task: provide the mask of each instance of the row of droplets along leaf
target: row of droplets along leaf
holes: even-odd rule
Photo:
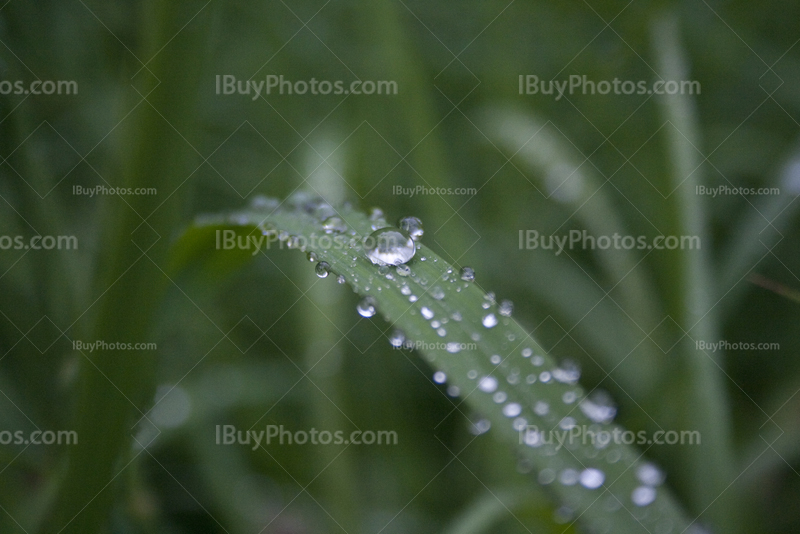
[[[374,295],[385,290],[396,290],[412,304],[425,296],[433,301],[419,306],[419,314],[441,338],[448,336],[446,324],[461,324],[463,316],[458,309],[446,314],[435,305],[447,297],[442,285],[455,284],[458,293],[476,279],[474,270],[464,266],[456,276],[451,267],[444,266],[431,286],[427,274],[417,274],[413,267],[429,260],[424,253],[416,256],[424,247],[418,242],[424,233],[421,221],[415,217],[402,218],[394,228],[387,224],[382,210],[373,209],[368,218],[371,233],[364,237],[346,222],[348,216],[360,216],[346,205],[341,213],[320,200],[299,196],[289,200],[292,211],[299,209],[312,216],[324,235],[346,235],[352,238],[347,245],[349,265],[344,263],[323,246],[308,251],[309,260],[315,262],[315,272],[323,278],[334,272],[339,283],[349,282],[363,298],[356,307],[362,317],[372,317],[378,313],[378,303]],[[535,372],[524,372],[512,361],[497,354],[488,355],[490,364],[505,368],[503,377],[512,387],[508,394],[502,390],[497,376],[470,369],[464,375],[475,384],[473,391],[490,398],[492,403],[500,405],[502,414],[511,420],[510,428],[519,433],[526,446],[554,460],[560,460],[553,447],[526,430],[530,421],[554,424],[553,429],[570,430],[578,424],[576,418],[555,409],[552,402],[540,399],[532,403],[511,396],[514,385],[521,382],[575,386],[580,374],[577,367],[567,362],[559,366],[549,364],[549,359],[526,346],[518,354],[532,364]],[[596,466],[580,469],[554,461],[539,470],[536,478],[544,485],[557,481],[564,487],[574,486],[589,490],[600,488],[606,479],[606,473]],[[563,406],[575,405],[597,431],[612,423],[616,409],[608,397],[600,392],[586,397],[578,386],[563,392],[561,399]],[[641,484],[630,494],[630,501],[638,507],[647,508],[656,501],[658,484],[651,482],[657,479],[663,482],[663,473],[651,464],[640,463],[635,469]],[[490,330],[502,323],[507,326],[513,310],[511,301],[496,303],[493,293],[484,295],[480,322],[484,329]],[[612,465],[626,458],[625,450],[606,446],[577,447],[584,458],[598,460],[603,453],[606,464]],[[271,224],[258,225],[264,234],[274,234],[290,248],[305,249],[306,245],[296,236]],[[372,275],[360,281],[354,269],[359,257],[364,257],[377,267],[377,276]],[[389,337],[390,344],[397,348],[414,346],[401,330],[397,329]],[[252,208],[277,213],[276,223],[282,208],[276,201],[253,201]],[[449,354],[460,353],[463,343],[452,341],[443,344]],[[470,396],[472,392],[463,391],[452,383],[446,389],[451,396]],[[448,384],[446,369],[434,373],[434,382]],[[480,434],[492,426],[484,418],[473,425]],[[650,476],[645,482],[638,473],[652,473],[655,468],[660,477]],[[481,333],[472,331],[469,338],[477,343],[481,338]],[[436,360],[435,351],[427,351],[426,357],[432,362]],[[505,335],[509,342],[515,342],[515,334],[509,331]],[[231,222],[246,224],[246,214]],[[628,463],[635,464],[635,458],[628,452]],[[423,295],[416,295],[412,285]],[[439,262],[433,254],[433,263]]]

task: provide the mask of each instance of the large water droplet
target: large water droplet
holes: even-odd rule
[[[605,479],[605,474],[600,470],[593,468],[587,468],[581,472],[579,481],[581,485],[589,489],[597,489],[602,485]]]
[[[326,278],[329,273],[330,265],[326,262],[323,261],[318,263],[315,267],[315,271],[318,277],[322,278]]]
[[[465,281],[472,282],[475,278],[475,274],[474,270],[470,267],[465,266],[460,269],[460,278]]]
[[[373,264],[382,265],[398,265],[406,263],[413,257],[416,251],[414,242],[406,232],[398,229],[386,228],[382,228],[372,233],[364,239],[364,249],[366,254]]]
[[[376,307],[376,302],[372,297],[368,296],[362,299],[357,306],[357,310],[360,315],[367,318],[374,316],[377,312]]]
[[[423,235],[424,231],[422,221],[416,217],[410,216],[399,220],[398,227],[405,231],[416,241],[420,239]]]
[[[483,326],[487,328],[492,328],[498,324],[498,320],[496,316],[492,313],[490,313],[483,317],[482,322]]]

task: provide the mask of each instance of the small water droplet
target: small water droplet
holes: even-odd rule
[[[375,300],[372,297],[368,296],[362,299],[357,306],[357,310],[359,314],[363,317],[368,318],[373,316],[377,313]]]
[[[470,432],[475,435],[485,434],[491,427],[491,422],[486,419],[481,419],[473,423],[470,427]]]
[[[631,495],[631,499],[634,504],[638,506],[646,506],[650,504],[655,500],[657,493],[655,489],[651,487],[647,486],[639,486],[633,490]]]
[[[537,415],[544,416],[549,413],[549,404],[544,401],[538,401],[534,407],[534,411]]]
[[[391,346],[398,348],[402,346],[405,341],[405,336],[403,332],[399,329],[395,329],[390,336],[389,339]]]
[[[397,265],[406,263],[413,258],[416,251],[414,242],[406,232],[398,229],[388,228],[382,228],[372,233],[364,239],[364,249],[367,256],[373,264],[382,265]]]
[[[544,363],[544,357],[540,355],[537,355],[533,357],[531,361],[532,365],[537,366],[542,366]]]
[[[447,378],[445,373],[441,371],[436,371],[438,372],[434,373],[433,378],[434,382],[441,384],[445,382]]]
[[[470,379],[476,379],[478,374],[476,370],[470,370],[469,372],[468,370],[467,377]]]
[[[551,373],[547,371],[543,371],[539,376],[539,380],[544,383],[548,383],[551,379]]]
[[[369,219],[372,221],[376,221],[381,219],[384,218],[384,213],[380,208],[374,207],[370,209]]]
[[[579,404],[581,411],[590,419],[596,423],[610,423],[615,417],[617,409],[610,395],[606,392],[602,390],[595,390],[590,396],[582,400]]]
[[[492,328],[498,324],[498,319],[493,313],[489,313],[483,317],[482,322],[483,326],[487,328]]]
[[[458,397],[460,393],[460,389],[456,386],[452,385],[447,388],[447,394],[452,397]]]
[[[665,475],[660,469],[650,462],[646,462],[637,467],[636,474],[637,478],[645,485],[654,487],[662,484],[665,479]]]
[[[573,469],[569,468],[562,471],[559,477],[559,482],[564,485],[569,486],[573,485],[578,482],[579,476],[578,470]]]
[[[507,395],[506,393],[502,391],[497,391],[493,396],[493,400],[494,402],[499,404],[505,402],[507,399]]]
[[[532,354],[532,349],[528,348],[524,348],[521,352],[522,356],[526,358],[530,357]]]
[[[398,227],[405,231],[416,241],[420,239],[423,235],[424,231],[422,221],[416,217],[411,216],[400,219],[398,222]]]
[[[419,298],[415,295],[410,295],[408,299],[410,303],[411,302],[416,302],[418,299]]]
[[[580,377],[580,369],[578,365],[571,360],[564,360],[561,365],[553,370],[552,374],[554,379],[562,383],[573,384],[577,383]]]
[[[326,262],[323,261],[316,264],[315,269],[316,275],[320,278],[326,278],[329,273],[330,265]]]
[[[406,296],[410,295],[412,291],[409,286],[404,284],[404,285],[401,286],[400,290],[402,294]]]
[[[504,300],[499,303],[498,312],[501,316],[508,317],[512,316],[513,308],[513,303],[509,300]]]
[[[492,355],[490,358],[491,363],[495,365],[499,365],[501,363],[502,359],[500,355]]]
[[[258,210],[272,210],[278,207],[279,203],[277,199],[270,198],[263,195],[256,195],[252,200],[250,204],[251,208]]]
[[[436,331],[439,336],[441,337],[445,337],[446,335],[446,330],[443,328],[438,328]]]
[[[312,251],[310,251],[307,253],[307,257],[308,261],[313,263],[318,261],[318,257],[316,253]]]
[[[553,469],[545,468],[540,472],[538,476],[538,480],[540,484],[545,485],[552,483],[556,477],[556,473]]]
[[[410,275],[411,273],[411,269],[406,265],[402,264],[396,266],[396,271],[398,275],[405,277]]]
[[[451,314],[451,317],[454,321],[459,322],[462,320],[462,316],[460,312],[456,311]]]
[[[521,413],[522,409],[520,404],[516,403],[509,403],[503,407],[503,414],[507,417],[516,417]]]
[[[324,220],[322,224],[323,229],[327,234],[338,233],[342,233],[347,230],[347,226],[345,222],[340,217],[336,216],[331,216]]]
[[[431,295],[434,299],[439,300],[440,300],[444,299],[445,295],[444,291],[443,290],[440,286],[435,286],[435,287],[431,289]]]
[[[571,391],[567,391],[562,395],[562,399],[565,404],[569,404],[573,403],[576,399],[576,395],[575,392]]]
[[[492,376],[485,376],[480,380],[478,384],[478,388],[482,391],[487,393],[491,393],[495,391],[498,386],[498,382],[496,378]]]
[[[470,267],[465,266],[460,269],[460,278],[465,281],[472,282],[475,278],[475,274],[474,270]]]
[[[448,353],[454,354],[460,352],[461,348],[461,344],[456,342],[448,342],[446,346],[446,349]]]
[[[427,307],[423,306],[420,311],[421,311],[421,315],[427,320],[431,320],[434,316],[434,312]]]
[[[338,275],[337,280],[338,283],[341,284],[345,284],[346,282],[346,280],[344,276],[342,275]]]
[[[597,489],[602,485],[605,479],[605,474],[600,470],[593,468],[587,468],[580,473],[580,484],[588,489]]]

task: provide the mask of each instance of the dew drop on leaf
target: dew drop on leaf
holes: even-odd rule
[[[509,300],[504,300],[499,303],[498,312],[501,316],[506,317],[511,317],[513,310],[513,303]]]
[[[483,317],[482,322],[483,326],[487,328],[492,328],[498,324],[498,320],[494,314],[490,313]]]
[[[424,232],[423,225],[420,219],[416,217],[411,216],[400,219],[398,222],[398,227],[405,231],[416,241],[422,237]]]
[[[367,256],[373,264],[382,265],[398,265],[406,263],[413,258],[416,251],[414,242],[406,232],[398,229],[388,228],[382,228],[372,233],[364,239],[364,249]]]
[[[460,278],[465,281],[472,282],[475,278],[475,272],[471,267],[465,266],[460,269]]]
[[[357,306],[357,312],[363,317],[368,318],[373,316],[377,313],[375,300],[371,297],[367,296],[362,299]]]
[[[329,273],[330,265],[326,262],[323,261],[316,264],[315,269],[316,275],[320,278],[326,278]]]
[[[478,388],[482,391],[488,393],[492,393],[497,389],[498,383],[497,378],[490,376],[485,376],[480,380],[478,384]]]
[[[324,230],[327,234],[338,233],[344,233],[347,229],[347,225],[340,217],[336,216],[332,216],[325,219],[322,225]]]

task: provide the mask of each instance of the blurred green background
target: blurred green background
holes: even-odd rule
[[[386,324],[355,314],[356,297],[345,286],[317,278],[301,253],[215,251],[186,269],[173,269],[170,247],[198,215],[242,208],[259,194],[282,198],[302,189],[363,208],[382,207],[390,220],[413,214],[425,222],[424,244],[457,266],[471,265],[482,288],[515,302],[515,315],[554,355],[580,363],[584,385],[608,390],[619,406],[617,421],[632,430],[687,429],[724,435],[731,450],[719,453],[731,475],[720,514],[740,514],[742,532],[796,532],[800,527],[800,374],[796,195],[800,192],[800,46],[800,4],[789,2],[546,2],[295,1],[125,2],[11,0],[0,7],[0,80],[75,80],[78,94],[0,94],[0,236],[75,235],[78,250],[0,249],[0,431],[78,430],[80,446],[0,445],[0,533],[62,532],[176,533],[433,532],[563,532],[577,529],[531,481],[526,466],[488,433],[475,437],[477,415],[433,381],[427,365],[412,352],[391,350]],[[662,251],[520,250],[519,231],[561,235],[586,229],[626,228],[628,235],[648,237],[703,231],[702,251]],[[269,424],[293,429],[396,431],[397,446],[294,446],[258,448],[215,445],[216,425],[261,430]],[[552,95],[519,93],[519,75],[567,81],[571,75],[652,83],[682,69],[702,92],[666,104],[653,95]],[[270,74],[290,80],[395,81],[395,95],[217,95],[217,76],[260,82]],[[705,511],[690,451],[655,445],[646,454],[666,470],[667,482],[694,516]],[[780,195],[696,195],[693,185],[780,189]],[[157,350],[88,352],[72,342],[157,343]],[[156,187],[156,195],[79,195],[75,187]],[[697,351],[695,342],[776,343],[772,350]],[[396,188],[475,188],[474,194],[396,194]],[[686,280],[685,258],[702,262],[707,279]],[[705,380],[719,403],[709,408],[697,390]],[[706,308],[690,309],[694,293],[704,293]],[[578,180],[583,193],[569,196],[571,180]],[[702,374],[686,362],[701,359]]]

